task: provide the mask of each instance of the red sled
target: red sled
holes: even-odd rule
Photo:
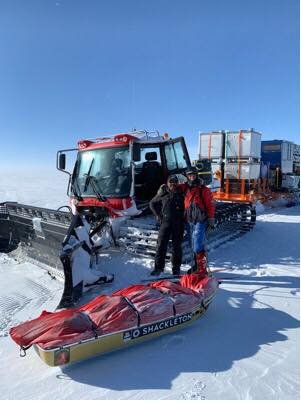
[[[184,327],[204,314],[212,300],[218,288],[219,282],[213,277],[208,276],[204,277],[199,274],[183,275],[177,284],[168,280],[155,281],[147,285],[138,284],[117,291],[110,295],[101,295],[81,307],[53,312],[43,311],[38,318],[28,321],[10,329],[10,337],[20,346],[22,355],[26,355],[26,350],[33,345],[40,358],[50,366],[57,366],[80,361],[101,354],[106,353],[162,335],[169,333]]]

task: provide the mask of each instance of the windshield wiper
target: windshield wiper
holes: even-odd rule
[[[94,176],[90,176],[89,178],[89,182],[94,192],[99,200],[104,202],[105,200],[106,202],[106,198],[99,192],[95,181],[95,177]]]
[[[85,192],[86,191],[89,184],[89,183],[91,176],[91,172],[94,162],[95,159],[93,158],[91,161],[89,168],[87,173],[83,175],[86,177],[84,184],[83,192]]]
[[[86,191],[89,184],[90,184],[92,188],[98,199],[102,201],[106,201],[106,198],[102,195],[99,192],[95,182],[95,177],[91,175],[91,172],[93,165],[95,159],[93,158],[91,162],[87,173],[83,175],[86,177],[84,184],[84,187],[83,192],[85,192]]]

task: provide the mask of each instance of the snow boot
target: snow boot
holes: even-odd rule
[[[188,269],[186,273],[187,274],[192,274],[197,272],[197,264],[196,253],[193,254],[193,259],[192,263],[191,268]]]
[[[206,253],[203,251],[196,253],[196,263],[197,271],[195,272],[203,274],[204,276],[208,274],[207,269],[207,260]]]

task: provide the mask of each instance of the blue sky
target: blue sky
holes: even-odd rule
[[[138,129],[157,129],[174,137],[184,135],[193,157],[196,153],[198,132],[224,129],[233,130],[253,127],[263,133],[263,139],[287,139],[299,143],[299,0],[152,0],[0,0],[0,164],[54,165],[56,149],[73,148],[78,139],[91,138],[105,134],[130,130],[134,127]]]

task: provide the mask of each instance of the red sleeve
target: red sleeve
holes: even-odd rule
[[[178,184],[178,187],[176,187],[180,189],[179,190],[183,191],[185,193],[187,189],[188,184],[186,182],[184,183]]]
[[[205,204],[206,210],[209,218],[214,218],[215,212],[215,205],[212,193],[210,189],[206,187],[203,193],[204,194],[203,197]]]

